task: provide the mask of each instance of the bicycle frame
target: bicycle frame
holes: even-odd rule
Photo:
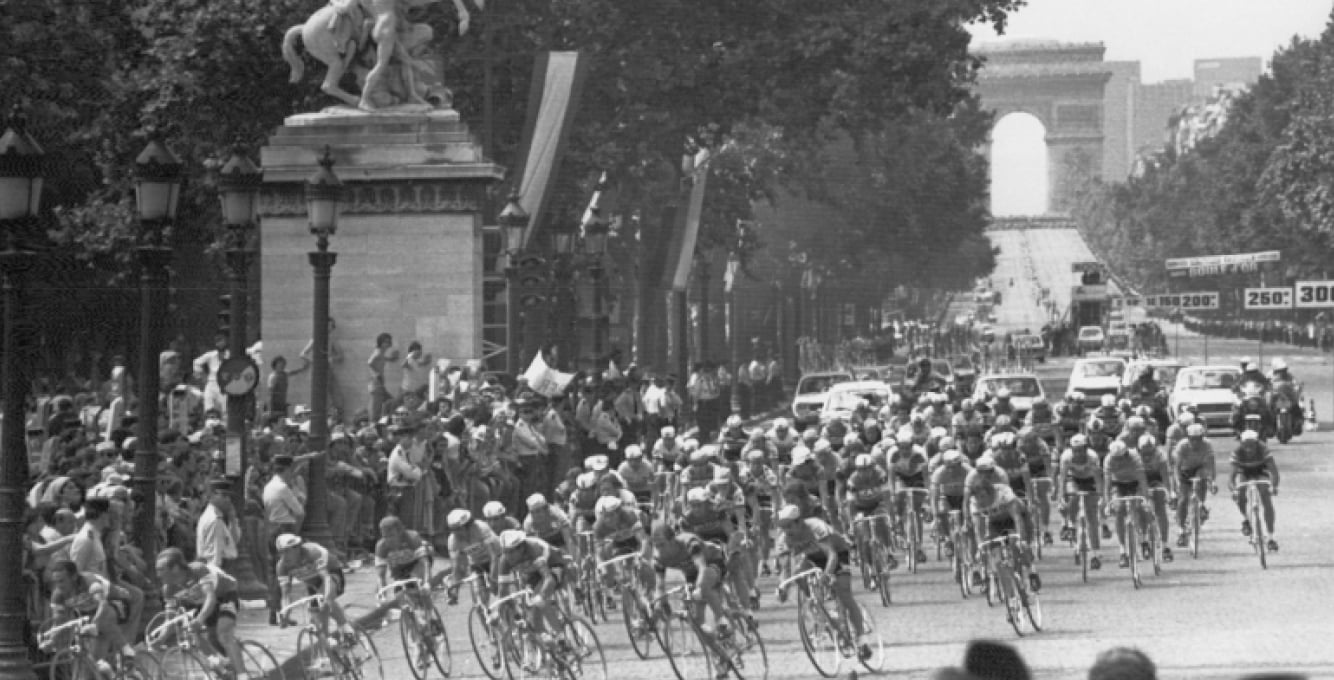
[[[1136,531],[1136,525],[1143,519],[1148,525],[1145,508],[1148,504],[1144,496],[1135,495],[1110,499],[1118,505],[1126,505],[1128,509],[1126,519],[1124,540],[1133,584],[1136,589],[1142,587],[1142,582],[1138,565],[1138,549]]]
[[[1237,483],[1237,488],[1245,489],[1247,510],[1246,515],[1252,526],[1250,541],[1253,549],[1258,555],[1262,568],[1267,569],[1267,554],[1268,526],[1266,522],[1265,510],[1260,491],[1261,487],[1272,491],[1272,481],[1265,479],[1259,479]]]

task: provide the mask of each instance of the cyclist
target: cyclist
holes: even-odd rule
[[[1138,415],[1132,415],[1126,419],[1121,432],[1116,439],[1125,444],[1127,448],[1134,449],[1138,447],[1138,444],[1143,435],[1148,432],[1147,422]]]
[[[1033,399],[1030,410],[1026,415],[1024,422],[1025,427],[1032,428],[1045,443],[1057,451],[1061,450],[1063,434],[1058,415],[1044,397],[1038,396]]]
[[[889,500],[893,497],[889,477],[885,470],[877,465],[871,454],[860,454],[854,460],[854,469],[847,482],[846,489],[846,500],[849,518],[854,522],[863,517],[871,517],[877,515],[885,515],[888,521],[876,523],[877,538],[885,548],[888,558],[889,569],[895,569],[897,562],[891,551],[892,542],[889,530],[891,522]]]
[[[966,438],[971,428],[975,426],[985,429],[985,420],[981,413],[976,410],[974,400],[965,398],[961,403],[959,412],[953,416],[951,424],[951,434],[958,442]]]
[[[679,474],[678,490],[680,495],[678,507],[684,508],[687,496],[692,489],[706,489],[715,477],[715,466],[712,462],[718,448],[714,446],[704,446],[690,454],[689,463]]]
[[[638,501],[635,495],[626,488],[621,477],[615,473],[608,473],[599,480],[598,484],[599,498],[615,497],[621,500],[625,508],[638,510]],[[597,510],[597,506],[595,503],[594,512],[595,521],[602,514]]]
[[[528,514],[523,523],[523,530],[530,535],[543,540],[553,547],[569,550],[574,544],[573,528],[567,515],[557,506],[550,504],[543,494],[535,493],[526,499]]]
[[[740,416],[734,414],[727,418],[724,430],[720,433],[717,443],[722,460],[729,464],[739,461],[743,450],[749,441],[750,436],[743,427],[743,422]]]
[[[1032,486],[1032,501],[1036,508],[1035,525],[1042,528],[1041,538],[1045,545],[1051,545],[1053,541],[1048,528],[1050,524],[1050,505],[1047,501],[1052,494],[1053,480],[1053,471],[1059,467],[1059,458],[1041,437],[1039,431],[1032,426],[1025,426],[1019,435],[1018,452],[1025,458]]]
[[[997,468],[1004,472],[1015,495],[1021,499],[1021,509],[1029,519],[1025,524],[1025,530],[1035,530],[1029,508],[1024,504],[1028,497],[1028,490],[1032,485],[1032,477],[1026,458],[1018,451],[1018,437],[1012,433],[1002,433],[992,438],[992,447],[991,456]],[[1035,537],[1026,533],[1023,537],[1025,541],[1032,542]]]
[[[760,573],[765,576],[771,575],[769,563],[772,546],[772,521],[774,500],[778,493],[778,479],[776,473],[771,469],[763,451],[752,450],[747,454],[746,465],[741,471],[739,481],[748,510],[748,518],[756,535],[756,544],[753,555],[760,568]]]
[[[777,454],[776,450],[769,440],[765,431],[760,428],[755,428],[751,432],[738,460],[735,464],[737,468],[744,464],[746,456],[752,451],[760,451],[770,458],[776,459]]]
[[[772,428],[766,434],[769,444],[777,455],[776,464],[789,464],[791,459],[791,452],[800,442],[798,435],[791,427],[791,423],[785,418],[779,418],[774,421]]]
[[[1207,486],[1212,487],[1216,476],[1214,452],[1209,442],[1205,440],[1206,429],[1201,423],[1193,422],[1186,429],[1186,438],[1177,444],[1170,454],[1170,461],[1175,471],[1183,494],[1194,489],[1195,478],[1203,478],[1208,482]],[[1186,547],[1189,543],[1186,526],[1188,511],[1188,504],[1184,499],[1177,505],[1177,521],[1179,529],[1178,547]],[[1200,522],[1207,521],[1208,513],[1205,503],[1208,491],[1202,486],[1198,491],[1197,497],[1200,503]]]
[[[759,608],[759,592],[755,587],[755,567],[751,558],[756,543],[745,529],[747,525],[746,515],[747,507],[743,490],[734,480],[731,470],[726,467],[718,467],[715,472],[715,477],[708,487],[711,504],[718,512],[732,516],[732,526],[738,530],[730,533],[728,545],[729,565],[732,569],[740,572],[736,577],[738,595],[749,593],[751,609]]]
[[[945,394],[937,392],[928,395],[928,406],[924,413],[926,423],[929,428],[939,427],[949,429],[953,422],[954,414],[948,403],[948,399]]]
[[[975,537],[979,545],[991,538],[997,538],[1013,532],[1021,538],[1032,532],[1024,527],[1025,520],[1021,502],[1009,485],[981,482],[968,485],[967,491],[970,501],[970,511],[973,516]],[[1031,589],[1037,593],[1041,588],[1041,580],[1025,541],[1023,548],[1017,552],[1021,565],[1029,568]],[[993,560],[999,560],[999,546],[994,545],[990,548]]]
[[[327,627],[327,617],[331,615],[338,625],[345,644],[353,644],[357,637],[337,599],[344,591],[345,579],[341,561],[322,546],[312,543],[305,543],[301,537],[294,534],[284,533],[275,538],[275,546],[279,554],[276,569],[278,579],[298,580],[304,584],[308,595],[322,594],[325,602],[317,611],[317,616],[320,620],[322,629]]]
[[[1108,452],[1113,438],[1107,429],[1106,422],[1100,418],[1093,418],[1088,422],[1086,430],[1086,437],[1088,448],[1098,456],[1100,461]]]
[[[548,647],[568,643],[563,635],[554,595],[556,590],[562,583],[562,576],[567,564],[566,557],[560,549],[552,547],[540,539],[527,536],[523,531],[509,530],[496,539],[501,553],[496,560],[498,576],[497,580],[501,596],[507,595],[515,587],[526,587],[533,593],[529,602],[530,626],[537,631],[542,645]]]
[[[1120,498],[1147,495],[1148,485],[1143,462],[1137,451],[1126,446],[1124,442],[1117,440],[1110,445],[1109,451],[1103,462],[1103,471],[1110,498],[1105,497],[1104,505]],[[1119,568],[1129,568],[1128,550],[1134,547],[1127,545],[1126,536],[1127,505],[1123,503],[1116,508],[1116,534],[1120,549]],[[1139,536],[1145,536],[1145,508],[1131,518],[1139,530]],[[1145,558],[1149,557],[1145,548]],[[1141,547],[1147,547],[1147,541]]]
[[[207,631],[210,640],[215,639],[229,658],[238,680],[246,680],[248,673],[242,672],[244,665],[239,645],[235,637],[235,629],[239,607],[239,592],[236,580],[215,566],[200,562],[188,562],[179,548],[166,548],[159,553],[156,560],[156,571],[162,583],[163,600],[167,602],[174,600],[182,607],[194,612],[193,626]]]
[[[1249,537],[1253,531],[1247,515],[1246,497],[1237,485],[1242,482],[1260,480],[1269,480],[1272,485],[1268,488],[1259,486],[1260,498],[1264,508],[1264,516],[1268,536],[1267,549],[1272,552],[1279,551],[1274,532],[1276,514],[1271,497],[1278,494],[1280,478],[1278,468],[1272,454],[1260,439],[1258,433],[1249,430],[1242,433],[1241,440],[1231,456],[1230,490],[1243,516],[1242,531],[1243,535]]]
[[[1003,416],[1013,418],[1015,413],[1014,407],[1011,401],[1011,393],[1009,389],[1002,387],[996,393],[993,399],[989,405],[989,409],[995,419]]]
[[[837,502],[842,484],[838,477],[838,472],[842,464],[842,458],[839,453],[834,450],[830,439],[820,439],[812,451],[811,459],[819,465],[819,478],[824,489],[820,496],[828,517],[833,525],[838,528],[841,522],[838,511]]]
[[[128,619],[130,604],[129,592],[100,575],[92,572],[80,572],[76,564],[69,560],[57,560],[50,565],[51,586],[50,607],[53,619],[60,624],[77,617],[88,616],[91,622],[80,633],[94,637],[92,652],[100,672],[108,677],[112,670],[106,660],[110,648],[119,647],[123,656],[133,658],[136,652],[128,643],[134,631],[122,630]]]
[[[992,442],[997,435],[1006,434],[1016,434],[1018,430],[1014,427],[1011,416],[1007,415],[1000,415],[995,418],[991,427],[984,435],[984,439],[988,442]]]
[[[600,495],[598,488],[598,479],[594,472],[585,472],[580,474],[576,480],[576,487],[570,498],[568,514],[574,522],[576,532],[581,533],[591,531],[595,518],[595,511],[596,503]]]
[[[951,447],[941,454],[941,465],[931,474],[930,494],[929,501],[936,514],[938,531],[946,536],[945,551],[947,558],[952,558],[955,547],[951,538],[951,529],[949,513],[953,511],[963,511],[964,507],[963,502],[965,483],[972,470],[961,452]]]
[[[1165,434],[1166,450],[1170,456],[1176,449],[1180,442],[1187,438],[1187,431],[1190,425],[1196,422],[1194,414],[1187,411],[1182,411],[1178,416],[1176,421],[1168,427]]]
[[[653,555],[653,569],[656,577],[655,600],[661,601],[665,596],[666,573],[668,569],[679,570],[691,588],[694,601],[692,615],[700,626],[704,625],[704,609],[706,605],[712,611],[716,625],[725,627],[725,616],[723,604],[723,583],[727,574],[726,559],[723,549],[714,543],[703,540],[691,533],[677,530],[667,523],[655,526],[652,533]]]
[[[727,577],[736,595],[749,594],[752,600],[755,595],[751,590],[748,574],[744,574],[744,554],[743,537],[734,524],[731,513],[719,511],[713,504],[707,488],[696,488],[687,493],[686,505],[678,526],[679,530],[694,534],[703,540],[715,543],[726,552]]]
[[[431,568],[431,547],[416,531],[408,530],[398,516],[390,515],[380,520],[379,526],[381,538],[376,542],[374,560],[380,588],[386,587],[390,582],[417,578],[424,584],[429,584]],[[428,589],[422,588],[410,593],[422,606],[424,612],[429,601]]]
[[[447,544],[448,553],[453,557],[453,572],[451,584],[448,590],[448,604],[457,604],[459,585],[469,570],[485,579],[485,583],[495,584],[498,573],[501,548],[497,535],[484,523],[477,523],[468,509],[456,508],[447,515],[446,524],[450,532]],[[489,586],[481,589],[484,602],[489,600]]]
[[[485,523],[497,535],[506,530],[521,529],[521,523],[509,514],[503,502],[493,500],[486,503],[483,507],[483,515]]]
[[[908,489],[927,489],[926,481],[928,458],[924,449],[901,437],[899,444],[889,456],[890,486],[895,502],[896,525],[901,533],[908,529],[904,521],[909,510],[921,517],[926,499],[924,495],[909,493]],[[916,536],[918,550],[916,558],[920,563],[926,560],[922,536]]]
[[[1065,396],[1064,400],[1058,405],[1056,410],[1058,415],[1061,429],[1065,436],[1071,436],[1083,432],[1086,419],[1084,407],[1084,393],[1077,391],[1070,391]]]
[[[1167,458],[1158,448],[1156,436],[1147,432],[1139,440],[1138,451],[1145,469],[1145,474],[1162,547],[1162,560],[1169,562],[1173,560],[1173,555],[1168,545],[1170,521],[1168,510],[1168,503],[1175,503],[1177,492],[1174,486],[1176,477],[1171,474]],[[1164,492],[1158,493],[1158,488]]]
[[[1100,532],[1093,528],[1097,523],[1101,498],[1105,497],[1105,480],[1100,462],[1095,453],[1089,450],[1086,435],[1076,434],[1069,440],[1069,447],[1061,454],[1057,488],[1063,490],[1064,500],[1062,511],[1064,522],[1061,534],[1062,540],[1073,541],[1078,510],[1075,505],[1078,500],[1077,492],[1089,493],[1085,498],[1085,514],[1090,524],[1089,540],[1091,553],[1089,568],[1093,570],[1101,569]],[[1057,500],[1054,488],[1052,501]]]
[[[801,518],[798,508],[786,506],[778,513],[778,525],[782,533],[782,552],[801,562],[800,569],[805,570],[808,566],[823,569],[827,577],[832,579],[834,594],[850,622],[856,641],[860,658],[867,659],[871,657],[871,650],[865,635],[866,627],[861,608],[853,596],[849,568],[851,547],[846,538],[832,529],[829,524],[818,518]],[[780,576],[784,579],[790,577],[791,566],[788,562]],[[785,589],[779,589],[777,595],[780,602],[786,601],[787,593]]]
[[[1293,434],[1298,435],[1302,434],[1304,419],[1304,412],[1302,406],[1302,395],[1300,386],[1290,372],[1287,362],[1281,358],[1274,358],[1271,364],[1272,398],[1276,398],[1281,395],[1287,399],[1291,405],[1290,415],[1292,420]],[[1273,409],[1277,414],[1277,409]]]
[[[595,539],[600,542],[599,559],[603,561],[631,553],[640,553],[642,557],[640,577],[645,585],[652,587],[652,571],[649,565],[650,547],[648,536],[637,508],[624,504],[620,498],[613,496],[604,496],[598,500],[598,518],[594,526]],[[607,574],[609,585],[618,582],[617,572],[613,570]]]
[[[868,447],[875,447],[884,437],[883,430],[879,421],[873,418],[866,418],[862,425],[861,436],[861,441]]]
[[[638,444],[631,444],[625,447],[625,459],[615,472],[624,483],[626,488],[634,496],[637,506],[643,514],[646,522],[651,515],[657,500],[654,486],[655,478],[655,471],[653,465],[643,459],[643,449]]]
[[[820,465],[815,459],[812,452],[804,448],[796,448],[793,453],[792,466],[788,471],[786,477],[789,484],[795,482],[803,488],[807,499],[816,501],[822,515],[828,517],[826,507],[830,504],[827,499],[828,489],[826,485],[822,483],[822,469]]]

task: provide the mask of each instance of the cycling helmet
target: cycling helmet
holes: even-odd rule
[[[730,415],[726,421],[726,429],[734,429],[742,427],[743,421],[739,415]]]
[[[595,512],[600,515],[618,510],[622,505],[621,499],[617,496],[602,496],[597,502],[595,508]]]
[[[486,519],[496,519],[504,517],[507,513],[504,504],[498,501],[490,501],[485,504],[483,508],[483,514]]]
[[[896,438],[897,445],[901,447],[911,446],[913,443],[913,438],[910,432],[900,432]]]
[[[1115,396],[1110,394],[1105,394],[1100,399],[1100,405],[1103,407],[1111,408],[1116,406],[1116,400]]]
[[[996,398],[1001,400],[1005,400],[1011,398],[1011,391],[1005,387],[1001,387],[996,393]]]
[[[1072,436],[1069,443],[1071,448],[1082,447],[1087,447],[1087,438],[1081,434],[1077,434]]]
[[[921,407],[929,405],[930,401],[929,394],[924,393],[924,394],[919,395],[916,402],[917,406]]]
[[[931,429],[929,435],[930,438],[938,440],[947,436],[949,432],[947,428],[938,426]]]
[[[607,470],[609,465],[609,458],[605,455],[594,455],[585,460],[588,469],[595,472],[601,472]]]
[[[626,447],[624,453],[626,459],[639,459],[643,457],[643,451],[641,446],[636,444],[631,444]]]
[[[940,439],[937,445],[940,450],[947,451],[956,448],[956,443],[953,437],[945,436]]]
[[[499,539],[502,549],[507,551],[513,550],[523,544],[526,538],[526,534],[521,530],[515,530],[514,529],[500,532]]]
[[[454,529],[460,528],[472,521],[472,515],[468,510],[461,508],[457,508],[449,513],[446,519],[446,523],[449,528]]]
[[[957,450],[950,449],[943,453],[942,460],[945,465],[952,466],[956,466],[962,463],[964,459],[963,454]]]
[[[698,450],[700,447],[699,439],[691,438],[686,440],[681,444],[683,451],[689,453]]]
[[[783,430],[788,429],[792,426],[789,420],[785,418],[778,418],[773,422],[773,427],[778,430]]]
[[[808,443],[811,443],[818,439],[820,435],[817,429],[812,427],[809,427],[802,432],[802,440]]]
[[[947,403],[948,399],[946,395],[942,393],[931,393],[931,403],[937,405],[943,405]]]
[[[1082,403],[1086,400],[1086,396],[1083,392],[1079,391],[1073,391],[1071,395],[1072,400],[1078,402]]]
[[[275,545],[278,551],[289,549],[301,545],[303,540],[300,536],[289,533],[284,533],[276,537]]]
[[[925,422],[925,415],[920,412],[915,412],[910,416],[910,421],[913,425],[924,424]]]
[[[689,462],[692,464],[699,464],[708,463],[711,457],[711,452],[705,449],[700,449],[690,453],[689,458]]]
[[[850,432],[843,437],[843,445],[847,447],[856,445],[860,443],[860,435],[854,432]]]
[[[1140,416],[1132,416],[1126,420],[1126,424],[1127,428],[1146,428],[1146,421]]]
[[[1243,372],[1246,372],[1252,370],[1254,366],[1252,362],[1249,358],[1243,358],[1240,363],[1240,367]]]
[[[709,499],[708,491],[702,487],[696,487],[687,491],[685,498],[687,502],[694,503],[707,502]]]
[[[1031,444],[1037,442],[1039,438],[1038,432],[1033,428],[1029,426],[1025,426],[1018,434],[1019,439],[1026,443]]]
[[[1135,413],[1137,416],[1146,420],[1152,419],[1153,415],[1153,410],[1148,404],[1142,404],[1136,408]]]
[[[820,439],[815,444],[813,452],[816,453],[821,453],[831,451],[832,449],[831,443],[826,439]]]
[[[1205,426],[1197,422],[1189,425],[1186,430],[1187,436],[1193,438],[1201,438],[1205,436],[1206,432]]]
[[[998,428],[1010,426],[1011,422],[1011,418],[1007,415],[1001,415],[997,416],[994,422],[994,427]]]
[[[990,455],[983,455],[976,460],[975,466],[978,471],[990,471],[995,469],[995,461]]]
[[[675,427],[671,426],[665,426],[661,428],[660,434],[662,438],[669,439],[676,437],[676,431]]]
[[[1128,411],[1132,409],[1132,404],[1129,399],[1123,398],[1116,402],[1116,406],[1119,410],[1124,411]]]
[[[971,411],[975,409],[975,404],[972,398],[968,398],[961,401],[960,407],[962,411]]]
[[[802,465],[810,459],[812,454],[810,450],[803,446],[796,446],[791,453],[791,466],[796,467]]]
[[[873,418],[868,418],[863,421],[862,425],[863,431],[870,430],[879,430],[879,421]]]
[[[1100,433],[1104,432],[1106,427],[1104,422],[1100,419],[1094,419],[1089,422],[1088,427],[1089,432],[1096,433]]]
[[[597,483],[597,476],[590,472],[585,472],[576,479],[576,486],[580,489],[592,489],[596,487]]]
[[[1146,433],[1139,438],[1138,443],[1138,449],[1143,450],[1150,448],[1156,449],[1157,445],[1157,440],[1154,435]]]
[[[1112,442],[1109,447],[1109,455],[1121,454],[1127,452],[1128,448],[1124,441],[1117,439]]]
[[[754,449],[747,453],[746,457],[746,461],[750,463],[761,462],[765,462],[766,458],[765,451]]]
[[[1188,411],[1182,411],[1177,418],[1178,423],[1184,426],[1188,426],[1195,422],[1195,415]]]
[[[1285,360],[1281,358],[1274,358],[1271,363],[1271,367],[1273,371],[1277,371],[1286,370],[1288,367]]]
[[[540,493],[534,493],[526,499],[526,506],[530,511],[534,511],[548,507],[548,502],[544,495]]]
[[[1240,439],[1242,442],[1255,441],[1259,441],[1259,433],[1253,430],[1247,430],[1242,433]]]
[[[795,505],[789,504],[783,507],[778,513],[776,519],[779,526],[786,526],[792,524],[800,519],[800,511]]]
[[[873,464],[873,458],[868,454],[858,454],[854,460],[854,466],[859,469],[870,468]]]
[[[765,439],[765,434],[762,429],[757,428],[751,432],[748,436],[749,441],[753,443],[758,442],[763,442]]]

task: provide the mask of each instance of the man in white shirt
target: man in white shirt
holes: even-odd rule
[[[756,354],[746,369],[751,379],[752,392],[750,413],[754,414],[761,413],[768,408],[768,401],[766,395],[766,391],[768,380],[766,364]]]
[[[299,533],[305,515],[304,498],[297,494],[291,486],[294,459],[287,455],[279,455],[274,458],[274,474],[263,489],[262,496],[268,533],[265,540],[271,546],[278,535],[285,533]],[[270,612],[270,625],[278,625],[277,614],[281,606],[281,589],[279,581],[275,578],[270,578],[268,604]],[[271,563],[266,573],[273,575],[279,555],[278,550],[270,550]]]
[[[513,403],[517,411],[512,437],[512,445],[519,465],[518,472],[520,491],[519,496],[525,498],[532,494],[547,491],[547,458],[549,451],[547,442],[541,431],[542,417],[535,402],[528,399],[521,399]]]
[[[231,502],[225,489],[219,484],[213,492],[208,505],[200,515],[196,528],[196,552],[198,560],[218,568],[222,568],[224,560],[236,559],[239,555],[238,546],[241,539],[241,528],[234,515]]]
[[[227,346],[229,341],[226,335],[220,333],[215,335],[214,342],[214,349],[203,354],[194,360],[192,368],[195,376],[203,378],[204,382],[204,411],[215,410],[220,414],[225,415],[226,409],[226,400],[216,380],[217,371],[221,364],[228,356]]]
[[[402,395],[416,394],[423,403],[427,400],[430,381],[430,375],[433,368],[434,360],[431,354],[423,352],[422,345],[417,341],[411,341],[402,364],[403,371],[401,381]]]

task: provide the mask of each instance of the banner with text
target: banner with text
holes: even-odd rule
[[[1281,258],[1280,251],[1264,251],[1251,253],[1166,259],[1166,268],[1170,276],[1177,277],[1188,276],[1193,277],[1216,276],[1236,273],[1257,272],[1263,263],[1279,262]]]
[[[1220,306],[1220,294],[1215,291],[1203,291],[1199,292],[1190,292],[1147,295],[1142,298],[1146,308],[1173,309],[1200,311],[1217,310]]]

